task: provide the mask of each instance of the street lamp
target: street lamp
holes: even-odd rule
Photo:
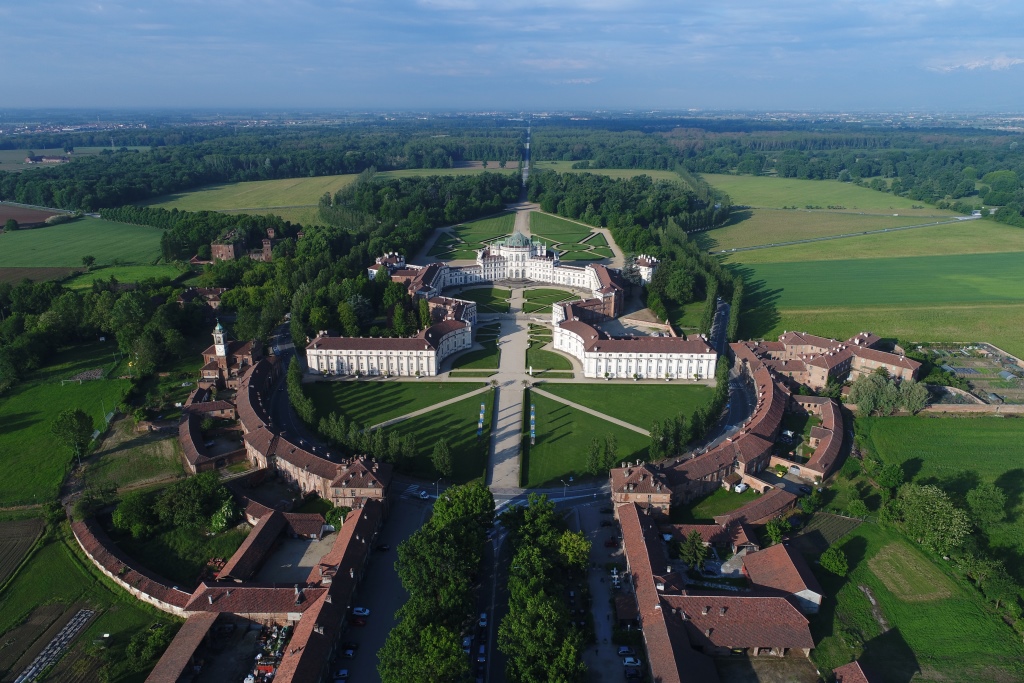
[[[439,483],[443,478],[443,477],[438,479],[435,483],[435,498],[439,498]]]
[[[561,483],[563,483],[563,501],[566,499],[567,495],[567,488],[568,484],[566,483],[564,479],[560,479]]]

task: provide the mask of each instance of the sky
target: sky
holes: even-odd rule
[[[372,110],[491,110],[522,111],[696,109],[855,111],[1024,111],[1024,1],[1001,0],[477,0],[0,0],[0,107],[144,107]]]

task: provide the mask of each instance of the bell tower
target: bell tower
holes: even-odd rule
[[[223,326],[218,322],[213,333],[215,353],[218,358],[222,359],[226,358],[227,351],[227,347],[225,339],[225,332]]]

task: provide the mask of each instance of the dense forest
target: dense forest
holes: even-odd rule
[[[245,130],[233,135],[190,141],[198,135],[192,128],[179,145],[155,146],[148,152],[124,148],[76,158],[73,163],[33,169],[23,172],[0,172],[0,199],[35,205],[89,211],[118,206],[214,183],[247,181],[357,173],[367,169],[450,168],[468,159],[518,163],[522,146],[522,129],[457,130],[450,133],[406,127],[382,131],[355,127],[351,129],[326,128],[302,129]],[[131,142],[145,144],[143,137]]]

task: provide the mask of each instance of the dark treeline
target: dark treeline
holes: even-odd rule
[[[0,172],[0,199],[37,205],[91,211],[135,202],[212,183],[247,181],[357,173],[367,169],[450,168],[464,160],[517,161],[521,154],[521,131],[514,129],[459,130],[447,135],[431,129],[428,134],[413,127],[384,131],[354,127],[350,128],[247,130],[234,135],[153,148],[148,151],[122,149],[74,159],[74,163],[35,169],[22,173]]]

